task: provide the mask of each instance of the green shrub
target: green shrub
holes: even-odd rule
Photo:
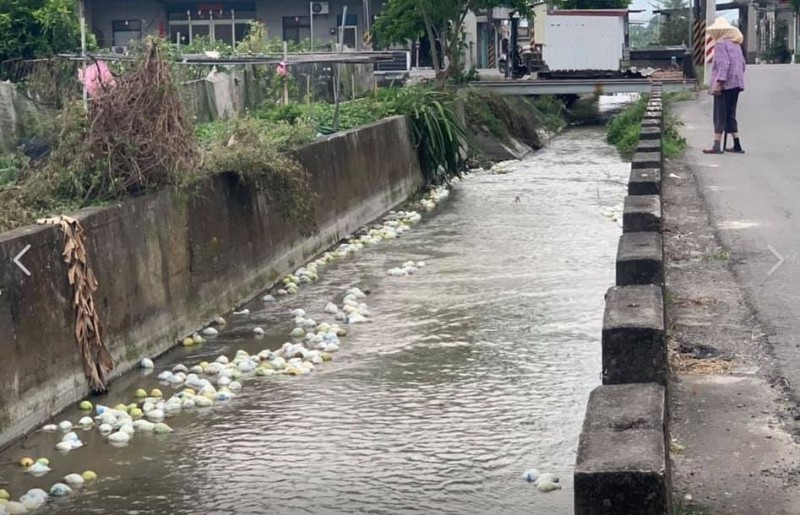
[[[648,98],[642,97],[635,103],[614,117],[608,125],[607,130],[607,141],[616,146],[622,156],[628,159],[632,157],[638,144],[641,125],[647,106]],[[686,149],[687,143],[685,139],[680,133],[681,122],[670,112],[670,103],[684,98],[680,96],[676,97],[667,96],[664,100],[664,123],[662,145],[664,156],[668,158],[677,157]]]
[[[276,140],[273,134],[264,131],[264,125],[258,120],[251,118],[240,118],[230,122],[206,148],[203,174],[211,174],[219,172],[235,172],[246,182],[263,192],[289,222],[297,224],[304,233],[308,233],[315,227],[314,206],[316,198],[310,187],[307,173],[297,161],[284,153],[282,147],[285,143]]]
[[[647,106],[648,98],[643,96],[629,107],[612,118],[608,125],[607,132],[607,140],[610,144],[615,145],[623,157],[628,158],[632,157],[638,143],[641,125]]]

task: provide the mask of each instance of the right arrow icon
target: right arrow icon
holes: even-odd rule
[[[768,249],[778,258],[778,262],[773,266],[767,274],[768,276],[773,274],[784,262],[784,259],[772,246],[768,245]]]

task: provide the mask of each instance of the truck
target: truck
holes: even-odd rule
[[[512,16],[509,21],[510,31],[509,57],[512,65],[508,73],[504,70],[509,59],[501,60],[501,72],[513,78],[520,78],[528,74],[535,75],[540,79],[559,79],[641,78],[640,74],[630,68],[630,54],[628,28],[628,10],[554,10],[537,7],[532,25],[532,31],[524,45],[519,44],[519,19]]]

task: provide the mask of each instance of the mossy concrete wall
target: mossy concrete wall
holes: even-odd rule
[[[0,82],[0,154],[15,152],[24,139],[40,136],[44,128],[49,124],[49,120],[53,118],[54,114],[39,106],[19,92],[14,84],[9,82]]]
[[[299,149],[295,154],[310,174],[312,188],[319,196],[316,212],[317,231],[307,237],[280,215],[267,196],[244,184],[235,173],[221,173],[205,181],[195,193],[178,195],[166,192],[76,213],[86,232],[90,263],[100,283],[94,299],[104,325],[106,343],[116,362],[113,378],[134,367],[142,357],[156,355],[173,346],[178,338],[199,328],[217,313],[222,312],[270,287],[278,278],[403,201],[421,186],[423,178],[404,118],[396,117],[367,127],[334,135]],[[0,234],[0,446],[5,445],[89,393],[74,336],[75,316],[66,266],[61,259],[65,238],[55,226],[32,226]],[[32,246],[22,259],[32,276],[26,276],[11,260],[28,245]]]

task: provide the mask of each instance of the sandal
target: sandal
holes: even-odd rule
[[[701,151],[705,154],[724,154],[724,151],[722,150],[708,149],[704,149]]]

